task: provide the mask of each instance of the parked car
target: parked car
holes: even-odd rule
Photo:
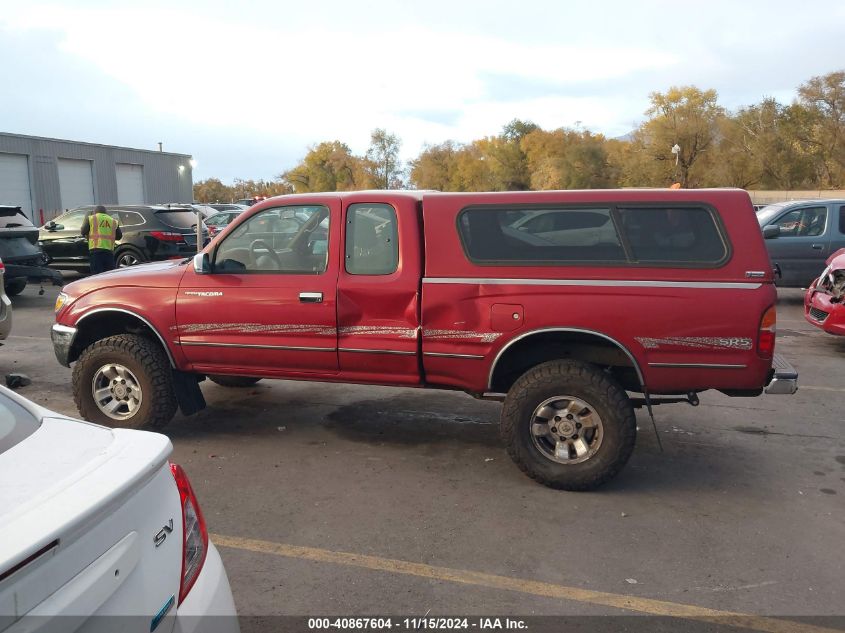
[[[5,262],[4,287],[6,295],[14,296],[22,292],[29,281],[51,283],[62,286],[63,280],[59,273],[46,267],[47,257],[38,243],[39,231],[26,216],[18,206],[0,206],[0,257]]]
[[[828,333],[838,335],[845,335],[845,306],[843,302],[845,298],[845,247],[831,255],[825,263],[826,267],[818,278],[810,285],[805,294],[805,319],[810,323]]]
[[[12,307],[11,302],[4,289],[5,269],[5,265],[0,259],[0,340],[4,340],[9,336],[12,325]]]
[[[237,204],[242,205],[248,207],[263,201],[268,198],[265,196],[255,196],[253,197],[240,199],[234,202]]]
[[[248,205],[245,205],[233,203],[209,203],[206,205],[212,208],[219,212],[228,211],[242,211],[248,208]]]
[[[214,236],[226,228],[230,222],[240,215],[244,211],[241,209],[236,210],[229,210],[219,212],[205,219],[205,223],[212,237]]]
[[[820,270],[831,253],[845,246],[845,199],[820,200],[816,199],[779,203],[768,206],[756,215],[766,241],[766,245],[772,264],[781,272],[776,284],[785,287],[807,287],[818,275]]]
[[[118,219],[123,234],[122,239],[116,242],[115,255],[117,267],[125,267],[146,262],[189,257],[197,252],[197,213],[189,209],[158,206],[108,205],[106,211]],[[93,210],[93,206],[83,206],[65,213],[41,227],[38,241],[49,259],[49,265],[54,268],[88,271],[89,267],[87,239],[81,235],[80,230],[87,215]],[[207,244],[210,239],[207,227],[202,226],[203,243]]]
[[[74,420],[35,404],[0,386],[0,567],[0,626],[5,630],[49,630],[150,632],[208,630],[234,632],[239,631],[230,585],[220,557],[209,537],[201,507],[183,468],[167,461],[173,448],[167,437],[156,433],[108,428]],[[109,376],[132,378],[122,365],[112,364]],[[134,394],[128,381],[124,392],[131,402]]]
[[[636,435],[635,407],[674,402],[698,403],[698,393],[710,389],[741,397],[795,392],[798,374],[774,353],[777,294],[765,246],[747,193],[741,190],[599,190],[501,193],[351,192],[281,196],[256,205],[233,221],[191,264],[170,262],[108,273],[67,285],[60,296],[52,336],[58,361],[73,368],[74,397],[83,418],[111,425],[166,425],[179,407],[186,416],[205,406],[198,382],[206,377],[225,386],[250,386],[264,377],[453,389],[504,402],[500,430],[512,458],[526,474],[551,487],[575,490],[591,489],[614,477],[631,455]],[[116,362],[132,373],[143,404],[130,408],[102,375]],[[539,243],[531,228],[512,230],[522,216],[534,216],[539,209],[564,217]],[[602,227],[602,242],[573,246],[564,228]],[[291,238],[288,219],[299,225]]]

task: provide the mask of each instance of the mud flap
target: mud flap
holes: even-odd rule
[[[199,386],[200,377],[195,374],[180,371],[175,369],[172,371],[173,377],[173,382],[176,398],[180,409],[183,414],[187,416],[192,415],[206,408],[206,402]]]

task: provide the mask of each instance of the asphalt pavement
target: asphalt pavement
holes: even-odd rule
[[[278,615],[397,615],[542,616],[645,615],[682,617],[676,631],[743,614],[755,617],[738,623],[756,630],[809,631],[808,617],[845,616],[845,429],[844,340],[823,333],[803,321],[800,290],[780,291],[777,347],[800,371],[798,394],[741,399],[706,392],[699,407],[679,404],[655,408],[662,453],[646,413],[638,410],[639,436],[631,462],[615,480],[595,493],[569,493],[550,490],[525,477],[509,459],[496,433],[500,405],[452,392],[266,380],[249,389],[228,389],[205,381],[202,388],[210,407],[193,418],[177,417],[164,431],[174,443],[173,459],[187,470],[227,568],[239,614],[260,617],[243,628],[258,630]],[[0,351],[0,370],[28,373],[33,383],[19,392],[52,409],[75,416],[68,369],[57,365],[49,338],[56,288],[39,295],[37,285],[15,297],[13,334]],[[840,620],[813,620],[814,626],[845,627]]]

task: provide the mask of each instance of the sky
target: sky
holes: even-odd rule
[[[0,131],[132,147],[188,153],[197,161],[193,179],[270,179],[295,166],[315,143],[340,139],[359,155],[366,151],[372,129],[382,127],[401,138],[403,159],[414,158],[427,143],[464,142],[496,134],[515,117],[547,128],[580,127],[612,137],[626,135],[643,120],[650,93],[681,84],[718,90],[721,105],[733,110],[771,96],[786,104],[794,100],[798,86],[812,77],[845,68],[841,37],[845,29],[845,4],[842,0],[665,2],[661,1],[480,0],[258,1],[191,0],[159,2],[0,0]]]

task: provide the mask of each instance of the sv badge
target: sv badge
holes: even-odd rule
[[[160,546],[166,539],[168,534],[173,531],[173,519],[171,518],[168,523],[164,525],[160,531],[154,536],[154,542],[156,548]]]

